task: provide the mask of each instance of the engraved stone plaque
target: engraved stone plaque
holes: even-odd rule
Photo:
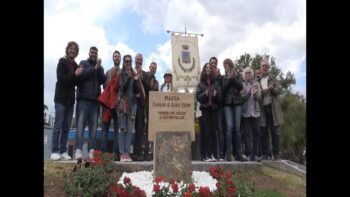
[[[154,173],[155,177],[164,176],[168,178],[173,178],[179,181],[181,180],[186,181],[192,171],[191,166],[191,132],[157,132],[156,134],[154,146]]]

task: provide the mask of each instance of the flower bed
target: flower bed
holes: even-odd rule
[[[153,177],[153,173],[144,171],[129,173],[123,173],[118,182],[109,176],[112,171],[112,154],[103,154],[99,151],[95,151],[93,160],[88,159],[80,162],[74,169],[71,176],[65,183],[65,190],[72,196],[108,196],[131,197],[138,196],[142,197],[147,196],[152,196],[156,197],[165,196],[183,196],[187,197],[194,196],[226,196],[228,197],[239,196],[236,188],[235,181],[236,179],[230,171],[225,172],[219,167],[211,167],[209,172],[203,172],[193,171],[186,182],[177,182],[171,177]]]

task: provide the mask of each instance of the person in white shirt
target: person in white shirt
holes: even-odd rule
[[[172,78],[172,74],[169,68],[165,73],[164,76],[164,83],[161,85],[160,90],[162,92],[172,92],[173,90]]]

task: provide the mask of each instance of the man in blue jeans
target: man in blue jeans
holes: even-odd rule
[[[274,160],[279,160],[280,142],[279,143],[280,137],[280,132],[279,125],[283,124],[284,120],[282,111],[280,105],[280,100],[279,96],[281,92],[281,86],[278,80],[273,76],[269,75],[269,71],[270,67],[269,63],[265,58],[261,62],[261,69],[262,75],[260,78],[260,84],[262,91],[261,90],[262,98],[262,108],[263,113],[261,113],[262,144],[263,154],[263,159],[267,160],[271,160],[270,145],[270,138],[268,128],[270,129],[272,138],[272,146],[273,150]]]
[[[119,161],[119,156],[118,135],[118,121],[117,114],[115,110],[111,111],[106,111],[110,109],[105,108],[101,107],[103,108],[102,113],[109,113],[109,117],[105,122],[102,117],[102,130],[101,145],[101,149],[103,153],[108,152],[108,135],[111,121],[113,118],[114,132],[114,143],[113,150],[115,153],[115,160]],[[121,71],[120,67],[121,55],[119,51],[115,50],[113,54],[113,58],[114,66],[106,72],[106,77],[107,79],[104,85],[103,84],[104,89],[105,89],[112,78],[113,75],[118,75]]]
[[[65,56],[59,59],[56,72],[57,78],[54,100],[55,104],[55,120],[53,129],[52,144],[51,156],[49,157],[53,160],[61,160],[59,159],[67,160],[71,159],[67,152],[67,144],[68,134],[72,119],[73,114],[73,110],[75,98],[75,86],[77,81],[77,77],[82,74],[83,68],[79,68],[75,60],[77,56],[79,51],[79,47],[77,43],[72,41],[67,44],[65,51]]]
[[[101,59],[97,59],[98,55],[98,50],[95,46],[91,46],[89,52],[89,58],[80,62],[79,67],[83,67],[84,69],[82,73],[78,78],[77,99],[76,113],[77,121],[76,143],[75,146],[75,159],[82,159],[83,133],[87,122],[89,131],[88,151],[91,159],[93,156],[93,151],[95,150],[96,142],[96,134],[99,114],[100,108],[97,99],[101,92],[100,86],[105,83],[106,79],[103,68],[101,65]]]

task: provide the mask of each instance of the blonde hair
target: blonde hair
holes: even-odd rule
[[[246,67],[243,71],[243,78],[245,81],[245,73],[247,72],[251,72],[252,76],[251,74],[253,80],[254,73],[253,69],[249,67]]]

